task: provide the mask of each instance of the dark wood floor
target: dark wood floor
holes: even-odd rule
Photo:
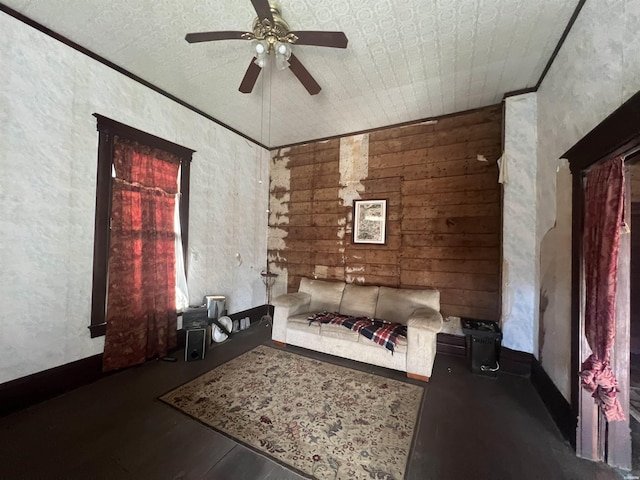
[[[189,418],[157,400],[159,395],[262,343],[270,343],[270,329],[262,325],[255,325],[231,339],[210,349],[204,361],[170,363],[156,360],[128,369],[56,398],[0,419],[0,479],[124,479],[128,480],[161,479],[296,479],[300,477],[272,461]],[[501,373],[496,380],[471,375],[462,358],[438,354],[432,379],[427,385],[406,478],[420,480],[496,480],[617,479],[621,477],[607,466],[578,459],[569,445],[562,438],[528,379]],[[404,380],[404,374],[288,347],[292,350],[362,370]]]

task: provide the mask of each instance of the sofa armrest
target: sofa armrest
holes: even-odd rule
[[[309,310],[311,299],[311,295],[303,292],[298,292],[281,295],[271,301],[274,306],[274,310],[272,330],[272,339],[277,342],[282,343],[286,343],[287,322],[289,317]]]
[[[289,311],[289,315],[294,315],[303,311],[308,310],[309,304],[310,306],[311,297],[308,293],[300,292],[292,293],[277,296],[272,302],[275,307],[287,308]]]
[[[443,319],[441,313],[431,308],[425,307],[416,309],[409,317],[407,321],[407,328],[418,328],[422,330],[427,330],[436,333],[441,332],[443,325]]]
[[[428,379],[431,376],[437,348],[437,334],[442,328],[443,322],[442,315],[437,311],[431,308],[423,307],[415,310],[409,317],[407,321],[407,373],[414,378]]]

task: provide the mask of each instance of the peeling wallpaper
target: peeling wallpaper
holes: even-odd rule
[[[501,204],[496,161],[501,151],[502,107],[494,106],[433,121],[383,129],[363,135],[351,135],[323,142],[312,142],[273,152],[271,168],[271,189],[269,253],[270,269],[280,274],[273,290],[274,295],[297,290],[302,276],[345,281],[349,283],[439,289],[441,296],[441,306],[444,314],[498,320],[500,315],[500,252]],[[352,242],[352,203],[359,199],[387,199],[387,242],[383,245],[359,245]],[[518,342],[531,342],[533,327],[530,314],[524,321],[519,314],[510,324]],[[533,152],[528,162],[535,167],[535,130],[532,138]],[[532,186],[535,170],[522,181]],[[534,292],[536,284],[527,278],[525,283]],[[535,218],[529,214],[530,223],[535,229]],[[533,245],[536,237],[529,235],[528,242]],[[529,195],[525,202],[532,202],[535,195]],[[526,124],[535,126],[535,116]],[[522,326],[528,336],[522,340]],[[513,249],[520,247],[517,236]]]
[[[290,180],[289,158],[285,155],[290,150],[286,148],[279,151],[281,156],[277,161],[275,154],[270,161],[270,186],[271,190],[269,208],[269,230],[267,243],[268,253],[267,261],[269,265],[270,272],[278,274],[271,288],[272,298],[287,293],[288,275],[287,269],[279,267],[282,261],[280,254],[286,247],[285,240],[288,232],[280,226],[289,224]]]
[[[361,193],[365,191],[365,187],[361,181],[368,177],[368,171],[369,167],[368,162],[369,153],[368,149],[369,143],[369,134],[363,134],[344,137],[340,138],[340,189],[339,196],[342,200],[342,206],[352,206],[354,200],[359,200]]]
[[[536,134],[537,105],[535,92],[523,95],[510,97],[505,100],[505,116],[504,149],[501,165],[506,165],[506,181],[503,186],[503,223],[502,246],[503,263],[502,278],[502,324],[505,347],[534,354],[536,346],[537,316],[537,282],[538,264],[536,242],[536,220],[530,211],[536,200]]]
[[[570,293],[570,275],[558,271],[554,265],[561,264],[567,253],[566,245],[542,240],[551,228],[570,229],[571,210],[560,205],[556,208],[557,171],[560,165],[559,157],[640,89],[640,36],[637,29],[640,24],[640,3],[636,0],[601,0],[585,3],[565,42],[538,91],[538,154],[536,215],[537,219],[537,237],[544,263],[540,272],[540,291],[557,298]],[[543,348],[541,363],[566,398],[570,398],[570,388],[566,380],[569,376],[570,350],[562,347],[569,344],[569,330],[565,324],[570,322],[570,304],[563,301],[545,312],[541,328],[548,333],[555,332],[554,348],[548,345]]]
[[[3,87],[0,91],[0,198],[2,202],[0,262],[3,268],[0,289],[5,311],[0,319],[0,383],[100,353],[103,349],[103,338],[90,339],[89,330],[92,275],[97,143],[95,112],[197,151],[192,161],[189,230],[189,290],[191,303],[201,303],[204,294],[227,294],[227,307],[232,313],[265,303],[265,290],[259,273],[265,266],[266,251],[269,166],[268,152],[189,110],[5,14],[0,14],[0,60],[3,70]]]
[[[561,219],[571,219],[572,211],[572,178],[568,163],[565,159],[558,168],[556,187],[556,216],[559,221],[546,234],[540,246],[540,268],[542,275],[540,282],[540,322],[538,356],[547,373],[554,381],[567,400],[570,401],[571,382],[570,375],[571,358],[568,353],[571,349],[570,337],[571,333],[570,317],[571,313],[571,253],[572,229],[571,222]],[[556,252],[563,252],[559,256]]]

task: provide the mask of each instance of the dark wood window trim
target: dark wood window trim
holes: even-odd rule
[[[581,307],[582,303],[581,293],[583,244],[582,239],[584,207],[583,181],[586,171],[601,160],[625,154],[640,143],[640,91],[628,100],[592,130],[561,157],[569,160],[573,178],[572,183],[572,253],[571,344],[571,376],[572,380],[571,397],[571,406],[576,419],[579,414],[580,382],[578,373],[580,368],[579,364]]]
[[[640,142],[640,92],[638,92],[617,109],[563,155],[563,157],[569,160],[571,170],[574,174],[587,169],[602,159],[624,154]]]
[[[109,247],[109,224],[111,209],[111,198],[113,147],[114,135],[133,140],[143,144],[169,152],[181,158],[180,208],[181,230],[185,270],[187,266],[190,169],[191,156],[195,151],[110,119],[96,113],[97,123],[97,129],[99,133],[94,240],[94,253],[90,333],[92,338],[105,335],[106,330],[105,307],[106,302]]]

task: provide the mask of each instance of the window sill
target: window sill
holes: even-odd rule
[[[100,324],[92,325],[88,327],[90,331],[90,337],[93,338],[99,337],[101,336],[105,336],[106,330],[106,322]]]

